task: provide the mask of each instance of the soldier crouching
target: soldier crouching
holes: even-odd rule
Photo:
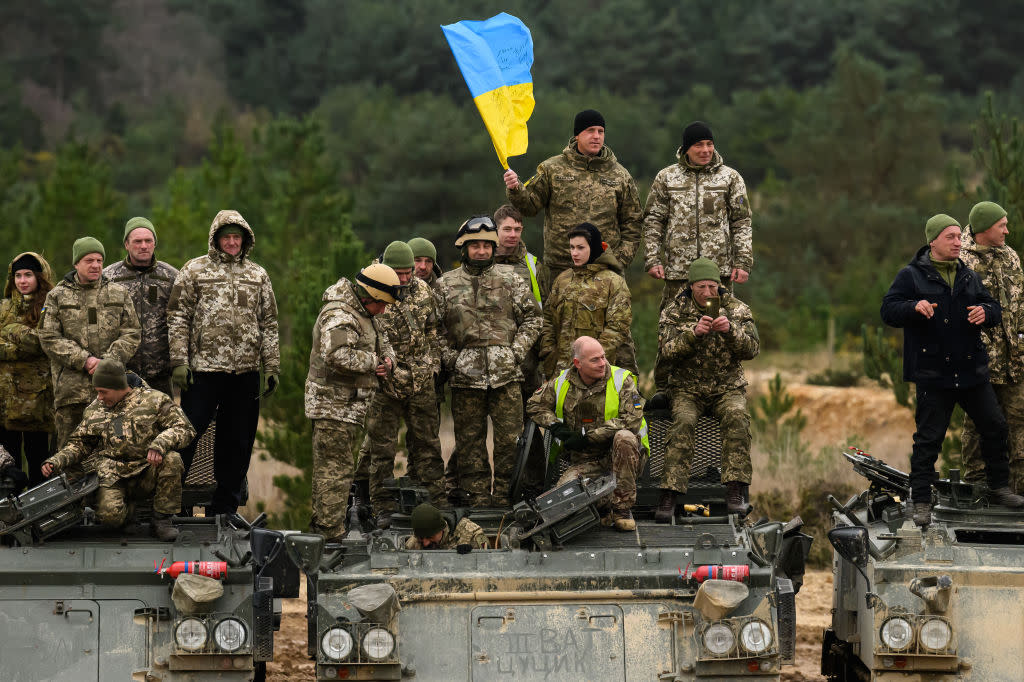
[[[422,503],[414,509],[410,517],[413,535],[408,538],[405,545],[406,549],[451,549],[466,545],[473,549],[485,549],[489,547],[487,538],[481,527],[467,518],[461,518],[452,530],[438,508],[428,503]]]

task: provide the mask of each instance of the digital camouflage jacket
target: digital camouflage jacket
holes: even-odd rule
[[[721,155],[715,151],[711,162],[705,166],[693,166],[681,149],[677,151],[677,163],[663,169],[656,175],[648,195],[643,223],[644,235],[645,271],[659,264],[665,268],[665,279],[686,279],[689,265],[699,257],[706,257],[717,264],[723,277],[729,277],[733,267],[750,272],[753,266],[751,212],[744,182],[738,171],[724,165]]]
[[[178,274],[167,305],[171,367],[187,365],[194,371],[241,373],[263,370],[268,374],[280,374],[277,305],[270,279],[266,271],[248,258],[255,241],[253,230],[237,211],[223,210],[214,218],[209,231],[208,254],[186,262]],[[243,229],[243,246],[239,255],[231,256],[217,249],[214,237],[217,230],[226,225],[236,225]]]
[[[572,266],[568,242],[568,233],[584,221],[596,226],[616,259],[625,267],[631,262],[640,244],[642,213],[636,184],[627,170],[618,163],[611,149],[605,145],[597,156],[589,157],[579,152],[574,136],[561,153],[542,162],[534,175],[515,190],[506,190],[508,200],[525,216],[535,216],[540,210],[545,210],[543,260],[548,267],[560,270]]]
[[[426,281],[411,277],[406,298],[399,303],[387,305],[386,310],[372,319],[377,329],[385,334],[397,359],[393,381],[385,382],[383,389],[390,396],[399,399],[404,399],[428,387],[433,391],[435,374],[440,373],[440,344],[437,300]]]
[[[741,362],[755,358],[759,351],[759,337],[749,306],[720,288],[720,312],[730,321],[730,329],[726,332],[712,331],[698,338],[694,330],[703,312],[693,300],[690,287],[685,287],[662,311],[659,323],[659,340],[661,356],[670,366],[668,384],[670,388],[682,390],[699,397],[709,397],[747,386]]]
[[[494,259],[495,264],[511,266],[524,281],[530,289],[535,298],[540,304],[540,294],[536,268],[539,263],[535,256],[529,253],[524,243],[520,242],[511,254],[495,254]],[[532,272],[527,261],[529,257],[535,265]]]
[[[167,316],[167,306],[178,270],[172,266],[155,258],[149,266],[135,266],[127,259],[111,264],[104,269],[104,276],[128,290],[134,303],[141,326],[141,340],[138,350],[125,367],[144,377],[153,377],[171,372]]]
[[[487,537],[480,526],[467,518],[463,518],[456,524],[454,532],[451,531],[446,519],[445,526],[440,542],[431,545],[430,549],[453,549],[463,544],[469,544],[474,549],[488,549]],[[424,549],[422,541],[413,534],[406,540],[406,549],[417,550]]]

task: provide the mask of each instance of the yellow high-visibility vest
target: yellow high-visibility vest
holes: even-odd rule
[[[619,411],[619,396],[626,376],[632,377],[636,385],[637,379],[629,370],[610,365],[610,372],[605,393],[604,418],[606,422],[618,417]],[[555,383],[556,397],[555,415],[558,420],[564,422],[564,404],[568,391],[569,386],[568,375],[569,369],[565,369],[558,376]],[[643,417],[638,435],[646,452],[650,454],[650,445],[646,421]]]

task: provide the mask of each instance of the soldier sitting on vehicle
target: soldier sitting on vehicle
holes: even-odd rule
[[[535,392],[528,402],[527,412],[537,425],[549,429],[569,453],[571,464],[558,480],[558,486],[581,475],[585,477],[606,475],[610,469],[616,476],[617,484],[612,496],[612,510],[602,522],[622,531],[632,531],[637,527],[630,512],[636,500],[636,477],[642,467],[641,444],[649,450],[643,418],[643,400],[637,390],[635,377],[626,370],[608,364],[603,347],[595,338],[584,336],[572,342],[573,367],[562,371]]]
[[[406,549],[452,549],[462,545],[468,545],[475,549],[487,549],[489,545],[487,538],[480,526],[466,518],[459,520],[453,531],[438,508],[428,503],[423,503],[414,508],[410,518],[413,534],[406,542]]]
[[[153,519],[150,525],[151,534],[163,541],[173,541],[179,533],[171,524],[170,517],[181,508],[183,464],[176,450],[188,444],[196,433],[180,408],[165,393],[148,387],[134,375],[130,386],[123,364],[118,360],[104,359],[96,366],[92,380],[98,398],[85,409],[82,420],[63,448],[44,462],[40,470],[47,477],[84,461],[88,469],[94,468],[100,477],[96,515],[101,523],[119,527],[127,520],[131,501],[152,495]]]

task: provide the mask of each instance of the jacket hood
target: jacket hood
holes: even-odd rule
[[[607,269],[609,269],[621,276],[623,273],[623,267],[610,251],[606,250],[592,263],[581,266],[574,266],[574,269],[582,270],[586,269],[591,271],[598,272]]]
[[[612,150],[607,145],[603,146],[598,155],[593,157],[589,157],[579,152],[577,148],[577,139],[574,135],[569,141],[563,150],[563,154],[571,165],[581,168],[605,169],[614,166],[617,160]]]
[[[24,252],[19,254],[9,263],[7,280],[4,291],[4,298],[10,298],[16,302],[20,302],[23,298],[14,285],[14,273],[13,266],[14,262],[25,256],[29,256],[35,259],[39,264],[42,271],[39,275],[49,283],[52,287],[54,283],[54,278],[52,270],[49,264],[41,255],[34,252]]]
[[[369,316],[357,294],[356,285],[351,281],[344,277],[326,289],[322,297],[323,304],[340,302],[364,315]]]
[[[239,212],[234,210],[221,210],[215,217],[210,227],[208,241],[209,249],[208,253],[211,258],[228,261],[237,259],[228,255],[218,249],[215,243],[215,234],[222,227],[229,225],[236,225],[243,229],[243,244],[238,261],[244,260],[254,247],[255,237],[252,229]]]
[[[717,149],[713,152],[712,160],[707,164],[703,166],[698,166],[691,163],[680,145],[675,155],[680,166],[687,170],[698,173],[705,172],[713,172],[719,169],[724,163],[723,157],[719,153]]]

